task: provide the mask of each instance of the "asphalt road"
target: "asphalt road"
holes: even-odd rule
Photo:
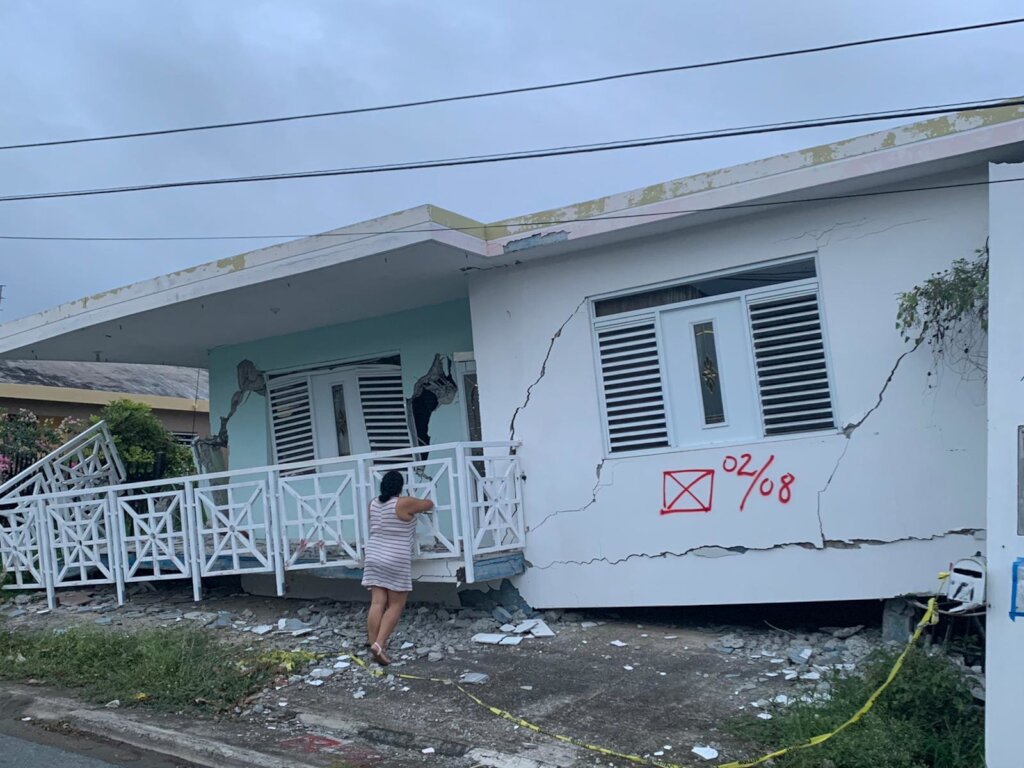
[[[74,754],[58,748],[42,745],[15,737],[0,734],[0,768],[53,768],[57,766],[64,768],[118,768],[112,764],[92,758]]]

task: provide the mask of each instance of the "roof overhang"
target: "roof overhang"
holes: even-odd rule
[[[220,260],[79,300],[0,326],[0,358],[89,360],[205,366],[209,349],[448,301],[467,296],[466,273],[580,250],[768,210],[787,201],[851,194],[1002,160],[1019,160],[1024,154],[1024,107],[1016,106],[950,115],[861,137],[681,179],[588,202],[486,225],[428,205],[306,238]]]

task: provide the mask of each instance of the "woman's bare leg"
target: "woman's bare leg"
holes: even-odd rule
[[[380,629],[382,618],[386,610],[388,601],[388,591],[380,587],[371,587],[371,603],[368,612],[367,622],[368,640],[368,645],[376,642]]]
[[[397,625],[406,603],[408,592],[398,592],[387,590],[387,607],[380,621],[379,630],[375,640],[383,651],[386,647],[389,639]]]

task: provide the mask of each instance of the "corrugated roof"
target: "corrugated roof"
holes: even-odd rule
[[[185,367],[135,364],[56,361],[18,361],[0,360],[0,383],[30,385],[195,399],[207,400],[209,396],[209,378],[206,370]]]

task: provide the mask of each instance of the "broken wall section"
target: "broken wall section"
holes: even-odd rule
[[[293,370],[334,362],[353,361],[400,354],[406,398],[413,396],[421,377],[437,365],[437,356],[473,350],[468,301],[456,301],[400,313],[214,349],[210,356],[211,422],[219,428],[221,417],[230,412],[232,399],[238,388],[237,366],[240,360],[250,360],[258,370],[269,373]],[[250,396],[240,404],[228,425],[231,469],[263,466],[272,462],[266,398]],[[466,440],[466,430],[456,393],[449,398],[443,387],[438,390],[449,405],[442,405],[429,415],[429,432],[432,443]]]

